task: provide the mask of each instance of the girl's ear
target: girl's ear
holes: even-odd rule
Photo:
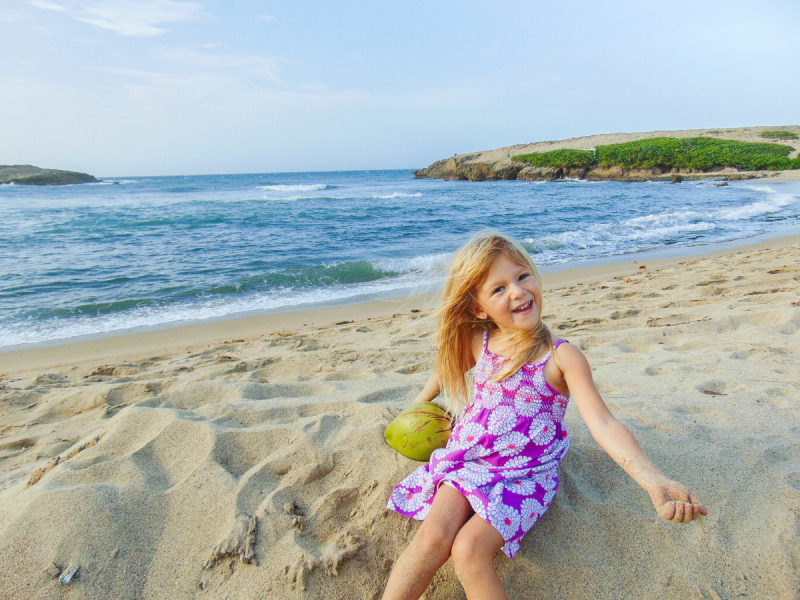
[[[484,320],[488,318],[488,315],[483,310],[476,302],[469,306],[469,310],[473,315],[479,319]]]

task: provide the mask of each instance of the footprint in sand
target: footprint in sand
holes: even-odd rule
[[[645,374],[652,376],[657,376],[665,374],[670,371],[664,369],[660,367],[650,366],[644,370]]]
[[[357,398],[357,402],[370,404],[374,403],[394,401],[405,398],[409,391],[417,388],[410,386],[401,386],[399,387],[389,388],[365,394]]]
[[[242,389],[241,398],[247,400],[266,400],[278,398],[298,398],[323,395],[332,393],[336,391],[333,387],[317,383],[297,383],[275,384],[247,383]]]
[[[395,372],[399,374],[407,375],[414,374],[431,370],[432,365],[425,363],[420,362],[420,363],[411,364],[396,370]]]
[[[627,310],[623,312],[619,311],[615,311],[611,314],[609,318],[613,320],[617,320],[636,316],[642,312],[638,309],[632,307]]]

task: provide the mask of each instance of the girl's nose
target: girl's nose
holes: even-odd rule
[[[527,292],[520,286],[518,282],[513,282],[510,287],[510,291],[513,298],[518,298],[523,296]]]

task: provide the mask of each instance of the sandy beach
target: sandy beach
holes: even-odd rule
[[[431,295],[207,323],[5,351],[0,358],[0,596],[8,598],[171,599],[380,598],[389,570],[419,524],[384,510],[391,488],[418,465],[386,447],[382,431],[419,391],[429,375],[434,355]],[[797,409],[800,392],[800,235],[693,257],[627,262],[548,274],[544,279],[544,319],[553,332],[584,349],[600,390],[614,414],[633,431],[645,451],[665,473],[694,489],[710,509],[707,519],[681,527],[659,521],[647,495],[595,445],[574,406],[566,412],[573,445],[560,469],[562,485],[551,508],[526,538],[513,562],[499,553],[495,563],[509,598],[798,598],[800,554],[800,420]],[[425,598],[439,600],[465,597],[449,562],[437,575]],[[71,583],[61,586],[58,576],[80,566]]]

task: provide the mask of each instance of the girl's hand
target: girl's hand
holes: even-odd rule
[[[430,402],[440,394],[440,387],[437,376],[434,373],[429,379],[425,386],[418,396],[412,401],[412,404]]]
[[[667,480],[657,486],[649,493],[659,516],[668,521],[675,523],[688,523],[696,519],[701,515],[706,516],[709,512],[696,495],[683,485],[674,481]]]

